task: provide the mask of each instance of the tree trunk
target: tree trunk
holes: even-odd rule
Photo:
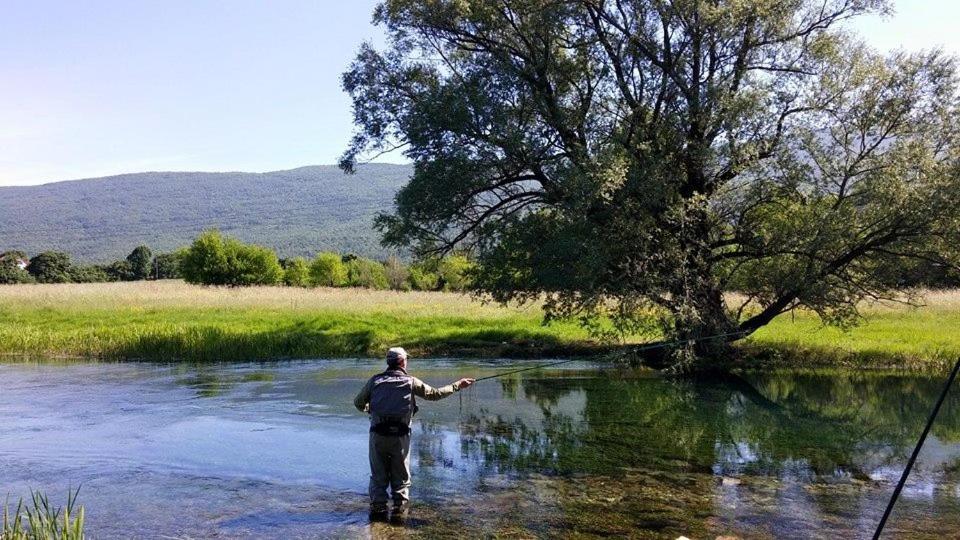
[[[680,233],[684,256],[683,265],[673,295],[678,307],[674,311],[674,333],[677,340],[690,340],[690,345],[686,346],[677,359],[681,363],[685,362],[694,370],[715,369],[730,360],[732,351],[729,343],[735,339],[736,325],[729,315],[723,297],[723,293],[716,281],[711,261],[711,251],[708,245],[710,236],[710,222],[705,208],[693,208],[685,217],[685,222]]]
[[[728,314],[722,298],[722,293],[717,287],[699,287],[687,292],[686,304],[681,312],[675,316],[674,330],[678,340],[690,340],[689,350],[693,355],[697,365],[723,363],[729,359],[731,351],[729,344],[735,337],[736,328]]]

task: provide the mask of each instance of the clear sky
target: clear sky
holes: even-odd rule
[[[382,33],[369,23],[376,0],[0,0],[0,185],[17,185],[149,170],[265,171],[336,162],[352,131],[349,102],[338,81],[362,41],[382,42]],[[893,18],[860,20],[855,27],[877,47],[917,49],[938,46],[953,54],[960,54],[960,37],[955,26],[960,19],[960,3],[955,0],[900,0]]]

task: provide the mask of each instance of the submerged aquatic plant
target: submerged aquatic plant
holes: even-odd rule
[[[3,508],[2,530],[0,528],[0,540],[84,540],[84,508],[76,505],[79,488],[75,491],[69,492],[66,508],[52,507],[47,496],[39,492],[31,492],[32,505],[25,506],[20,498],[14,513],[10,515],[6,502]]]

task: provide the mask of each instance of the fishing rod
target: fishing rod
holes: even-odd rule
[[[948,394],[950,389],[960,370],[960,358],[958,358],[945,384],[938,400],[934,406],[923,430],[902,474],[873,536],[873,540],[878,540],[893,509],[899,496],[924,444],[930,430]]]
[[[741,330],[739,331],[719,334],[698,338],[686,339],[664,342],[651,343],[630,349],[633,352],[640,352],[648,350],[653,350],[683,344],[691,344],[702,341],[746,334],[746,331]],[[550,367],[581,360],[581,358],[573,358],[564,360],[540,364],[534,366],[516,369],[503,372],[475,379],[475,382],[502,377],[508,375]]]

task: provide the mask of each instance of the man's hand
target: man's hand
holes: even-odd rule
[[[474,378],[461,378],[457,383],[457,388],[460,390],[467,388],[473,384],[474,384],[475,380]]]

